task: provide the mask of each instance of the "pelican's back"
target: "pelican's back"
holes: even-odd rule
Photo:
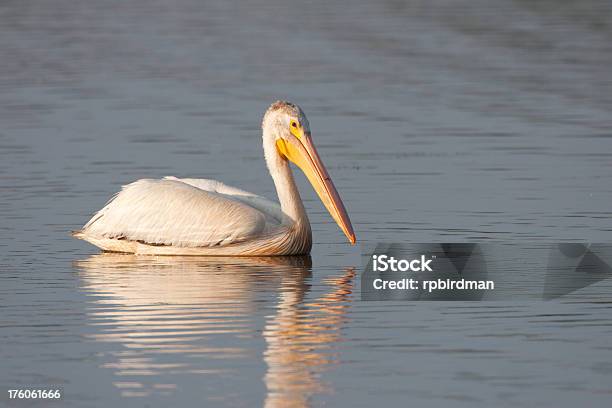
[[[238,200],[231,199],[226,195],[204,190],[175,179],[154,180],[150,179],[142,179],[126,186],[115,196],[75,235],[96,245],[101,240],[113,240],[137,242],[153,245],[181,247],[206,247],[223,246],[248,240],[261,235],[266,230],[266,216],[261,211]]]

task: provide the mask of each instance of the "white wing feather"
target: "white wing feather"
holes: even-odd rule
[[[244,202],[205,188],[213,180],[203,180],[201,187],[193,183],[187,183],[177,179],[168,178],[162,180],[142,179],[123,187],[119,193],[84,226],[82,233],[93,236],[115,239],[123,239],[153,244],[192,247],[225,245],[248,240],[261,235],[266,229],[266,214]]]
[[[193,186],[203,190],[220,194],[232,199],[242,202],[262,212],[276,223],[282,223],[284,219],[284,214],[279,204],[263,197],[257,195],[234,187],[228,186],[223,183],[216,180],[209,179],[179,178],[170,176],[163,179],[166,180],[173,180],[182,182]]]

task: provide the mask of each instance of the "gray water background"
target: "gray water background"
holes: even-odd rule
[[[371,406],[375,404],[430,406],[609,406],[612,400],[611,285],[601,282],[562,300],[479,303],[360,302],[359,297],[359,247],[350,247],[301,174],[296,177],[313,226],[315,243],[311,260],[143,258],[123,255],[100,255],[94,247],[70,237],[121,185],[143,177],[181,176],[213,178],[275,199],[275,193],[262,157],[259,121],[270,102],[283,98],[299,103],[309,117],[314,140],[350,213],[358,239],[363,242],[532,242],[581,241],[610,242],[612,189],[612,5],[606,1],[284,1],[132,1],[4,0],[0,4],[0,389],[37,386],[62,387],[65,397],[57,406],[86,407],[129,406]],[[539,265],[522,266],[526,288]]]

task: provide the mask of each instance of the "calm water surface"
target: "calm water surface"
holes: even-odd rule
[[[142,177],[183,176],[213,178],[272,198],[276,196],[263,160],[259,125],[264,111],[274,99],[285,98],[299,103],[309,116],[313,137],[344,200],[361,242],[491,242],[612,241],[612,70],[612,7],[608,1],[500,1],[358,2],[216,1],[6,1],[0,4],[0,388],[0,405],[7,404],[5,389],[37,385],[63,388],[62,406],[84,407],[131,406],[373,406],[383,399],[390,404],[426,406],[610,406],[612,399],[612,285],[601,282],[562,300],[547,302],[361,302],[359,296],[360,248],[349,247],[301,173],[297,178],[313,225],[315,244],[311,258],[233,259],[161,258],[106,254],[68,235],[81,226],[121,185]]]

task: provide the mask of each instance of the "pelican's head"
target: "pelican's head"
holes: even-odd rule
[[[326,208],[352,244],[356,243],[356,238],[349,217],[337,191],[313,144],[308,120],[300,107],[289,102],[283,101],[277,101],[271,105],[264,116],[262,126],[264,130],[264,145],[273,143],[282,160],[289,160],[298,166],[303,171]]]

